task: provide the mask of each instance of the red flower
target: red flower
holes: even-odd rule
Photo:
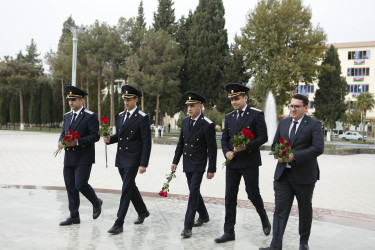
[[[241,131],[244,136],[246,137],[248,130],[244,128],[245,129],[241,129],[243,130]]]
[[[104,119],[103,122],[104,124],[108,124],[109,120],[108,119]]]
[[[73,130],[69,130],[68,133],[69,135],[73,135],[74,131]]]
[[[279,138],[279,142],[282,144],[284,144],[285,141],[284,138]]]
[[[164,197],[167,197],[167,192],[165,192],[163,193]]]
[[[164,195],[162,190],[161,192],[160,190],[159,195],[162,196]]]
[[[64,140],[67,141],[71,138],[68,136],[64,136]]]
[[[286,155],[286,151],[285,150],[281,150],[280,152],[281,156],[285,156]]]
[[[102,121],[107,118],[104,117],[106,116],[103,116],[99,119]]]
[[[249,130],[249,134],[248,138],[251,140],[255,139],[254,138],[254,136],[251,130]]]
[[[76,133],[75,132],[72,136],[73,141],[75,139],[79,139],[80,137],[80,135]]]
[[[287,142],[284,144],[286,148],[290,147],[290,143],[288,142]]]

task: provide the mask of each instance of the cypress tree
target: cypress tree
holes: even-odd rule
[[[164,30],[173,37],[174,37],[177,30],[177,27],[175,21],[175,11],[173,7],[173,3],[174,4],[172,0],[158,0],[159,3],[157,12],[155,13],[154,11],[154,21],[153,26],[156,31],[160,30],[160,29]]]
[[[190,90],[197,91],[206,97],[208,107],[212,107],[216,104],[216,100],[220,91],[222,91],[225,81],[224,66],[228,54],[227,31],[225,28],[225,20],[224,16],[225,12],[222,0],[200,0],[196,10],[192,17],[192,29],[188,32],[189,46],[185,62],[187,81],[182,87],[183,92]]]
[[[46,83],[42,83],[44,84],[41,84],[41,96],[44,98],[41,98],[40,105],[40,109],[41,123],[43,124],[47,124],[52,122],[53,121],[52,112],[52,90],[50,85]]]
[[[323,120],[328,132],[330,132],[332,128],[334,128],[336,121],[342,118],[346,110],[347,106],[345,102],[345,97],[347,93],[347,83],[344,77],[341,76],[341,63],[337,51],[333,45],[326,51],[324,61],[323,59],[322,65],[327,71],[320,73],[319,78],[318,87],[320,88],[316,91],[314,101],[315,106],[315,110],[314,115],[318,118]],[[327,140],[331,140],[328,137]]]

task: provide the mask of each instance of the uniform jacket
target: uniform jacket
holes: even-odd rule
[[[68,166],[72,166],[86,164],[90,164],[95,163],[95,143],[101,138],[98,134],[99,130],[99,123],[97,115],[91,111],[83,108],[80,113],[77,117],[75,121],[70,125],[71,120],[73,115],[73,111],[67,112],[64,116],[64,121],[63,125],[62,132],[59,139],[61,141],[65,135],[67,135],[70,129],[74,131],[80,135],[80,138],[78,140],[78,146],[68,147],[65,151],[64,161],[64,165]]]
[[[216,172],[217,148],[215,126],[214,128],[214,123],[207,118],[202,114],[195,123],[191,131],[189,131],[190,117],[185,118],[182,123],[180,137],[175,151],[175,155],[173,160],[173,164],[178,164],[181,156],[183,153],[183,172],[204,172],[207,164],[207,157],[209,161],[208,168],[207,172]]]
[[[290,163],[291,167],[291,171],[294,179],[298,184],[311,184],[316,182],[319,178],[319,168],[317,160],[317,157],[323,153],[324,149],[324,138],[320,122],[306,115],[305,114],[297,130],[295,139],[290,146],[295,150],[294,156],[295,160]],[[289,128],[293,118],[288,118],[280,121],[273,142],[272,147],[273,151],[276,143],[279,143],[279,138],[283,138],[289,142]],[[280,178],[285,168],[286,163],[277,163],[274,178],[276,181]]]
[[[149,118],[146,114],[137,108],[136,109],[124,126],[123,127],[123,122],[126,111],[121,112],[118,117],[117,133],[111,136],[109,144],[116,143],[117,141],[117,151],[115,165],[120,168],[138,167],[141,166],[147,167],[149,162],[151,147],[151,132]]]
[[[232,138],[239,133],[245,128],[251,130],[254,135],[254,139],[249,142],[245,150],[240,152],[237,152],[227,167],[238,169],[241,169],[255,167],[262,165],[260,152],[260,146],[268,141],[266,124],[264,118],[264,113],[261,111],[247,106],[241,121],[237,127],[237,112],[236,110],[226,115],[225,120],[225,124],[222,136],[222,148],[224,155],[229,151],[234,151],[233,143]]]

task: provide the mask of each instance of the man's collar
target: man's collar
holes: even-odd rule
[[[133,114],[137,108],[137,105],[135,108],[129,111],[128,110],[126,111],[130,113],[130,115],[134,115]]]
[[[201,112],[197,117],[193,119],[191,116],[191,119],[197,121],[202,114]]]
[[[73,115],[75,112],[78,116],[80,114],[84,107],[83,105],[81,108],[82,109],[79,109],[76,113],[73,109]]]
[[[247,108],[247,103],[244,108],[243,107],[242,111],[245,112]],[[240,110],[237,110],[237,114],[239,111]]]

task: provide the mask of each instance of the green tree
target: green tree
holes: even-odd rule
[[[262,103],[269,91],[272,91],[275,97],[279,113],[285,105],[286,105],[297,86],[301,76],[305,77],[305,82],[310,83],[316,79],[320,66],[316,63],[323,58],[325,47],[326,36],[322,28],[318,27],[314,28],[311,22],[312,13],[310,8],[303,6],[302,0],[260,0],[255,7],[249,14],[246,26],[241,29],[241,36],[236,36],[235,40],[240,46],[241,52],[245,59],[245,63],[249,75],[253,80],[254,83],[252,92],[257,102]]]
[[[52,92],[51,85],[47,82],[45,82],[41,84],[41,95],[42,97],[40,101],[40,115],[41,123],[44,124],[50,124],[53,120],[53,105]]]
[[[374,107],[375,109],[375,101],[373,93],[367,92],[363,93],[362,93],[357,97],[357,101],[355,106],[359,109],[362,114],[362,122],[361,120],[362,126],[362,143],[364,140],[364,132],[366,115],[367,111],[372,110]]]
[[[9,107],[9,111],[10,123],[14,125],[20,121],[20,108],[19,95],[15,94],[13,94],[11,98],[10,104]]]
[[[142,44],[139,51],[139,55],[132,55],[136,57],[135,61],[137,64],[135,68],[141,74],[142,82],[144,83],[143,90],[156,98],[156,105],[155,126],[158,126],[159,114],[160,96],[170,96],[175,95],[178,91],[179,82],[177,76],[179,68],[182,63],[182,58],[178,53],[178,46],[174,39],[163,30],[155,31],[151,30],[146,33]]]
[[[345,97],[347,93],[347,83],[344,77],[341,76],[341,64],[338,53],[334,46],[331,45],[329,49],[326,52],[325,57],[322,64],[326,68],[331,70],[327,71],[322,71],[319,76],[318,88],[315,94],[314,102],[315,108],[314,116],[320,119],[324,120],[325,125],[327,128],[327,140],[330,141],[331,130],[335,127],[336,121],[342,118],[347,108],[347,105],[345,101]]]
[[[181,89],[183,93],[188,90],[196,91],[206,97],[207,101],[207,107],[210,108],[216,104],[218,93],[223,90],[225,82],[225,71],[224,73],[225,62],[228,54],[227,33],[225,26],[225,20],[224,16],[225,12],[223,4],[221,0],[200,0],[198,5],[192,17],[192,26],[188,33],[188,50],[185,58],[184,73],[186,77]]]
[[[160,29],[164,30],[173,37],[174,37],[175,34],[177,30],[177,28],[175,20],[175,11],[173,7],[173,3],[174,4],[172,0],[158,0],[159,4],[158,5],[158,9],[156,13],[154,11],[154,21],[153,26],[156,31],[160,30]]]
[[[8,91],[4,90],[3,89],[0,93],[0,126],[9,122],[9,107],[10,97],[9,99],[10,94]],[[1,85],[1,81],[0,83]]]

